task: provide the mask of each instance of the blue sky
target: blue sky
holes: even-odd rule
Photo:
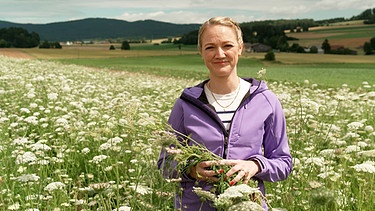
[[[49,23],[95,17],[119,19],[129,21],[133,21],[149,19],[174,23],[202,23],[209,18],[215,16],[228,16],[239,22],[247,22],[260,20],[281,19],[310,18],[318,20],[340,17],[349,18],[360,13],[365,10],[371,8],[375,8],[375,0],[161,0],[157,1],[151,0],[49,0],[1,0],[0,5],[0,20],[21,23]]]

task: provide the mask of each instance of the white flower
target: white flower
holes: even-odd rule
[[[362,127],[364,126],[364,124],[360,122],[352,122],[347,125],[347,126],[350,131],[357,130]]]
[[[244,196],[256,193],[259,194],[261,194],[260,190],[257,188],[253,188],[249,186],[246,184],[242,184],[238,185],[232,186],[226,189],[223,193],[218,196],[218,200],[220,200],[222,198],[241,198]]]
[[[19,210],[20,209],[20,205],[17,201],[17,203],[13,204],[8,207],[8,210]]]
[[[99,146],[99,151],[107,150],[111,148],[113,146],[109,143],[104,143]]]
[[[31,123],[33,125],[38,125],[38,118],[34,116],[30,116],[24,119],[24,121],[28,123]]]
[[[104,160],[107,159],[108,156],[104,155],[100,155],[98,156],[94,156],[92,160],[88,161],[96,164],[98,164]]]
[[[66,185],[64,183],[60,182],[53,182],[49,184],[43,189],[49,192],[51,192],[55,190],[60,190],[64,189]]]
[[[109,143],[114,144],[114,145],[122,142],[123,140],[123,139],[119,137],[115,137],[110,139],[106,142]]]
[[[37,159],[36,155],[32,152],[28,152],[30,151],[26,152],[22,155],[18,155],[16,159],[16,163],[17,165],[19,164],[23,164],[31,162],[35,162]]]
[[[353,168],[358,172],[364,172],[371,173],[375,173],[375,162],[371,161],[367,161],[361,164],[358,164],[352,167]]]
[[[131,207],[126,206],[122,206],[117,209],[113,209],[112,211],[131,211]]]
[[[47,96],[48,99],[51,100],[56,100],[58,96],[58,94],[56,93],[49,93]]]
[[[260,68],[262,69],[257,72],[257,76],[260,78],[262,78],[266,75],[266,71],[267,72],[265,68]]]
[[[374,130],[374,128],[372,126],[368,125],[369,126],[365,126],[364,130],[367,132],[373,132]]]
[[[27,108],[22,108],[20,109],[21,113],[25,113],[29,114],[30,112],[31,111]]]
[[[230,209],[227,210],[234,211],[265,211],[265,210],[260,204],[250,201],[245,201],[238,203],[228,208]]]
[[[26,175],[22,175],[16,178],[16,180],[20,181],[21,182],[34,182],[38,181],[40,177],[35,174],[24,174]]]
[[[351,146],[347,146],[347,147],[344,151],[347,153],[356,152],[360,151],[360,147],[356,145],[349,145]]]
[[[305,160],[306,164],[314,164],[318,166],[324,166],[324,158],[314,157],[310,158],[309,157],[306,161]]]
[[[133,159],[129,161],[132,163],[137,163],[139,161],[137,159]]]
[[[13,140],[13,142],[14,145],[19,145],[23,146],[21,145],[26,145],[31,143],[33,143],[26,138],[20,137]]]
[[[90,151],[90,149],[86,147],[87,148],[82,149],[81,153],[82,152],[84,154],[88,154]]]
[[[136,192],[142,195],[145,195],[151,193],[151,190],[153,190],[148,187],[143,186],[139,184],[136,186],[128,186],[131,188]]]
[[[38,143],[32,144],[28,147],[33,151],[36,151],[40,150],[47,151],[52,150],[50,149],[52,148],[47,145],[42,143],[36,142]]]

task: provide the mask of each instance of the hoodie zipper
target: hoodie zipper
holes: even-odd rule
[[[257,87],[252,94],[250,91],[245,95],[240,104],[234,113],[232,118],[231,120],[231,124],[228,131],[226,129],[220,118],[218,116],[214,110],[201,101],[191,96],[184,93],[180,96],[181,99],[185,101],[189,102],[201,110],[213,119],[215,120],[215,121],[220,127],[223,133],[224,137],[224,144],[223,157],[225,160],[227,156],[228,144],[231,129],[233,124],[232,123],[235,116],[238,110],[242,105],[244,101],[252,97],[255,92],[260,88],[261,82],[260,80],[258,87]]]

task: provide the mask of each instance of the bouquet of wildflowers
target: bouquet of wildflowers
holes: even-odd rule
[[[229,178],[227,178],[225,173],[232,167],[225,165],[213,165],[211,169],[218,173],[218,182],[213,183],[213,187],[210,191],[206,191],[198,187],[193,190],[203,200],[208,200],[212,201],[214,206],[219,210],[264,210],[261,205],[262,201],[264,197],[258,188],[256,182],[252,180],[247,184],[243,184],[240,180],[236,185],[229,182],[237,175],[233,175]],[[174,132],[162,131],[158,131],[155,135],[159,137],[157,138],[161,145],[165,148],[169,155],[168,158],[176,163],[176,169],[180,176],[189,172],[190,167],[194,166],[203,161],[218,161],[224,159],[210,151],[203,145],[197,142],[190,137],[171,129]],[[177,136],[181,138],[177,140]]]

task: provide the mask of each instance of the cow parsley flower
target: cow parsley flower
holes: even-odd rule
[[[13,142],[14,145],[19,145],[21,146],[26,145],[32,143],[31,141],[30,141],[26,138],[22,137],[22,138],[20,137],[13,140]]]
[[[361,164],[358,164],[352,167],[353,168],[358,172],[364,172],[371,173],[375,173],[375,162],[373,161],[367,161]]]
[[[104,160],[108,158],[108,156],[104,155],[97,155],[99,156],[94,156],[92,160],[88,161],[93,163],[95,164],[98,164],[102,162]]]
[[[310,158],[309,157],[306,161],[305,160],[306,164],[314,164],[318,166],[324,166],[324,158],[314,157]]]
[[[126,206],[122,206],[117,209],[113,209],[113,211],[131,211],[131,207]]]
[[[128,186],[133,189],[133,190],[139,194],[144,195],[152,193],[150,192],[153,190],[148,187],[146,187],[142,185],[138,184],[137,186],[131,185],[132,186]]]
[[[64,189],[66,185],[64,183],[60,182],[53,182],[49,184],[43,189],[49,192],[52,192],[56,190],[60,190]]]
[[[58,94],[56,93],[49,93],[47,96],[48,99],[51,100],[56,100],[58,96]]]
[[[8,210],[19,210],[20,209],[20,205],[17,201],[17,203],[13,204],[9,206],[8,205]]]
[[[24,174],[26,175],[22,175],[16,178],[17,181],[24,182],[34,182],[38,181],[40,177],[35,174]]]
[[[16,163],[17,165],[22,164],[33,162],[35,162],[37,159],[36,155],[32,152],[28,151],[21,155],[18,155],[16,159]]]
[[[51,150],[51,146],[50,148],[48,145],[41,143],[37,142],[37,143],[32,144],[28,147],[33,151],[39,151],[37,150],[47,151]]]
[[[38,123],[38,118],[35,116],[30,116],[26,118],[25,117],[24,121],[33,125],[38,125],[39,121]]]
[[[358,129],[363,127],[364,125],[363,123],[359,122],[352,122],[347,125],[348,129],[348,130],[353,131],[358,130]]]

